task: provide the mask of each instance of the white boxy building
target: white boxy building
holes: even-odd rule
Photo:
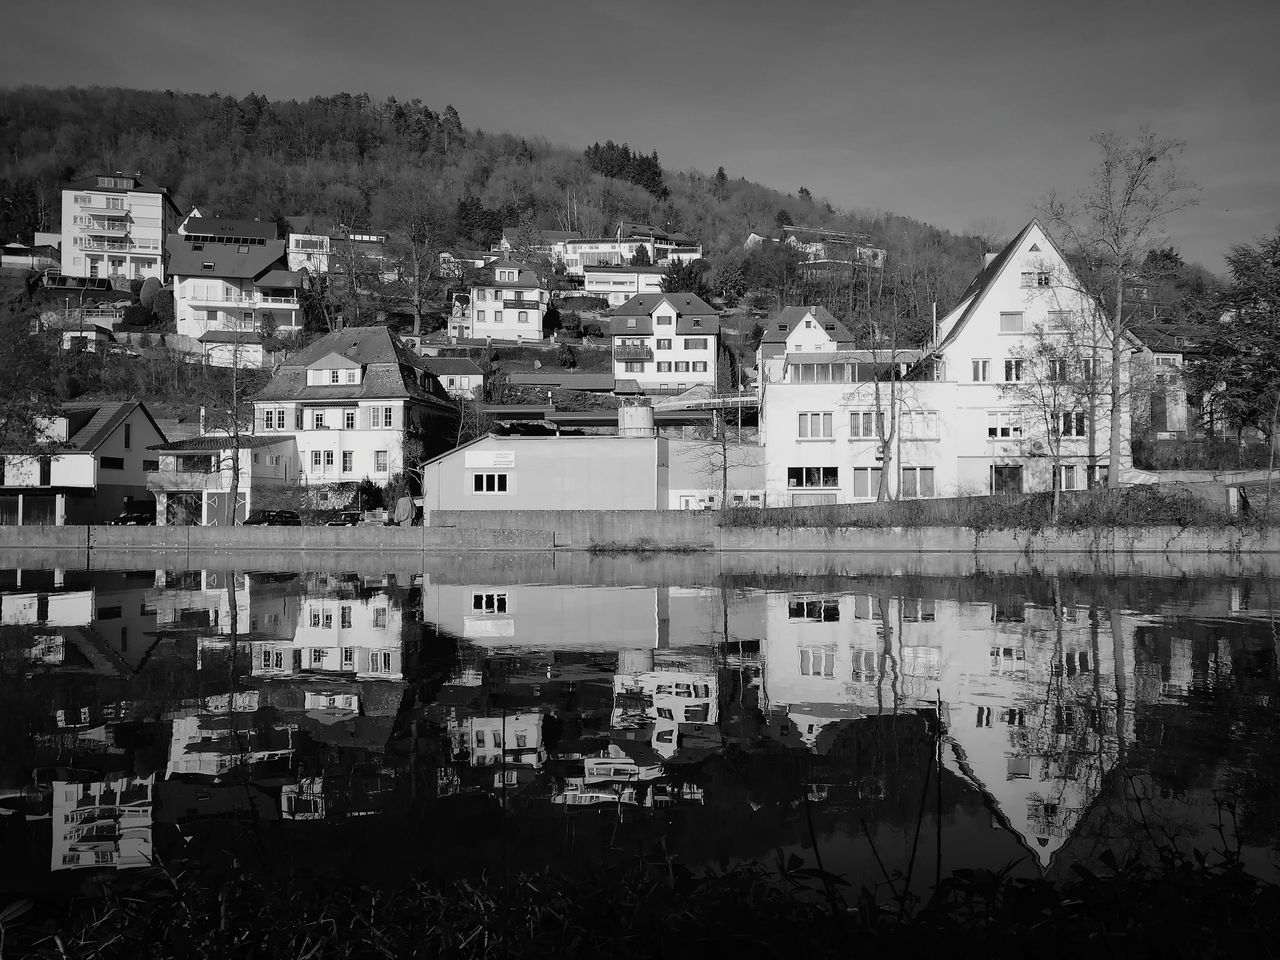
[[[166,278],[165,240],[176,226],[180,214],[167,188],[151,182],[138,174],[89,175],[66,184],[62,191],[62,236],[61,271],[64,276],[133,279],[154,277],[162,281]]]
[[[915,350],[847,350],[840,330],[827,331],[818,312],[805,308],[797,325],[788,325],[783,351],[760,349],[761,432],[766,451],[768,496],[770,505],[800,505],[875,500],[886,458],[891,463],[890,493],[904,498],[1035,491],[1084,488],[1092,481],[1101,482],[1108,471],[1110,344],[1108,328],[1046,231],[1034,220],[972,280],[956,307],[939,323],[936,342]],[[1074,359],[1057,376],[1096,383],[1087,402],[1075,399],[1061,409],[1048,407],[1028,379],[1045,365],[1029,358],[1036,343],[1052,342],[1058,337]],[[893,425],[890,457],[885,457],[883,426]],[[1129,417],[1126,400],[1122,413],[1127,434]],[[1061,462],[1055,479],[1052,451]]]

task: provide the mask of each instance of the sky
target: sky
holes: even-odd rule
[[[666,168],[725,172],[793,193],[803,186],[839,207],[901,213],[950,229],[1013,235],[1049,188],[1071,193],[1084,187],[1098,154],[1089,137],[1103,130],[1132,136],[1143,126],[1186,142],[1179,169],[1199,185],[1198,204],[1168,223],[1168,239],[1190,259],[1220,273],[1231,244],[1255,241],[1280,227],[1280,56],[1280,2],[1078,1],[1053,5],[1006,2],[815,0],[565,0],[460,2],[365,0],[173,2],[50,0],[6,9],[0,45],[0,85],[121,86],[291,98],[346,91],[457,107],[465,125],[582,147],[608,138],[658,152]]]

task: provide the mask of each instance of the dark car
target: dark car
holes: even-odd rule
[[[301,518],[297,512],[289,510],[253,510],[246,519],[242,521],[242,525],[295,526],[301,526]]]
[[[155,525],[155,515],[153,511],[139,510],[126,510],[113,519],[105,521],[106,525]]]
[[[360,524],[363,516],[361,512],[344,511],[340,513],[334,518],[326,522],[325,526],[335,527],[356,526]]]

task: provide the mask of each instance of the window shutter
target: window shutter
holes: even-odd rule
[[[375,408],[371,407],[365,407],[362,412],[363,427],[366,429],[372,429],[374,426],[374,420]]]
[[[303,411],[301,407],[295,407],[295,429],[299,430],[303,430]]]
[[[392,407],[392,427],[399,430],[404,428],[404,408],[403,404],[397,404]]]

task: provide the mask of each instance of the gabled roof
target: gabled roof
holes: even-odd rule
[[[768,320],[762,342],[769,343],[783,343],[805,318],[812,315],[813,319],[819,322],[830,337],[836,342],[853,342],[854,335],[822,305],[816,306],[798,306],[786,307],[775,317]],[[778,329],[785,326],[785,330]]]
[[[326,369],[345,368],[356,368],[360,366],[359,363],[336,351],[333,351],[328,354],[314,361],[308,366],[313,366]]]
[[[147,449],[165,452],[204,452],[229,450],[233,449],[235,442],[229,435],[202,435],[148,446]],[[256,449],[281,443],[295,442],[295,436],[290,435],[242,435],[239,440],[239,444],[242,449]]]
[[[443,388],[422,359],[406,347],[384,326],[351,327],[331,332],[284,362],[270,382],[254,399],[258,402],[293,400],[412,399],[454,410],[452,403],[444,398]],[[365,368],[359,385],[307,385],[307,368],[323,360],[334,353]]]
[[[655,309],[665,301],[675,308],[678,314],[718,317],[718,311],[692,292],[671,292],[669,293],[648,293],[635,295],[625,303],[615,308],[612,315],[616,317],[635,316],[651,316]]]
[[[97,449],[135,410],[140,408],[160,436],[165,436],[145,406],[141,401],[77,401],[61,404],[60,415],[80,424],[66,441],[58,445],[59,450],[91,452]]]
[[[171,236],[166,244],[170,259],[168,273],[180,277],[205,277],[240,279],[256,279],[274,267],[286,268],[284,240],[269,240],[263,245],[250,245],[246,248],[232,244],[216,243],[194,244],[179,236]],[[202,268],[205,262],[214,265],[209,271]],[[202,246],[198,251],[194,246]]]
[[[1013,255],[1021,245],[1025,237],[1034,229],[1038,229],[1065,264],[1066,259],[1036,219],[1032,219],[974,278],[959,299],[957,307],[941,322],[947,331],[941,342],[933,346],[935,352],[944,348],[954,341],[976,311],[984,298]],[[951,316],[955,316],[959,312],[954,322],[950,322]]]
[[[301,272],[273,268],[256,280],[257,285],[263,287],[299,289],[302,285],[302,276]]]

